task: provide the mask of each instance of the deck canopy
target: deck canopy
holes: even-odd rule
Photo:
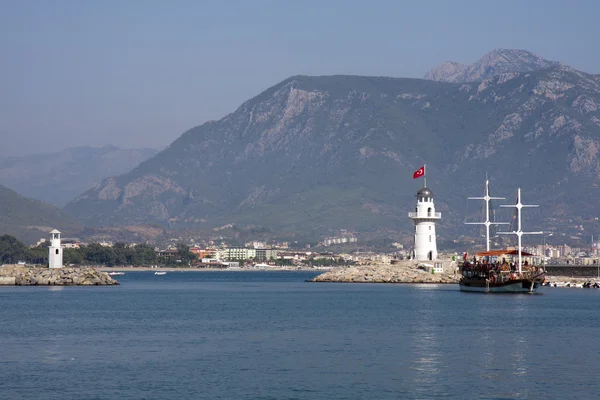
[[[518,255],[518,250],[514,249],[512,250],[504,249],[500,249],[498,250],[493,250],[478,252],[477,251],[476,256],[484,257],[491,256],[512,255]],[[523,251],[521,251],[521,255],[524,256],[533,256],[533,254]]]

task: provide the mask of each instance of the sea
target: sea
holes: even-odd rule
[[[120,287],[0,287],[0,399],[422,399],[600,399],[598,376],[600,369],[600,289],[543,288],[535,295],[462,293],[456,285],[306,283],[316,272],[281,272],[171,272],[159,277],[150,272],[130,272],[118,277]]]

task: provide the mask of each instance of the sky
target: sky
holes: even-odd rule
[[[303,0],[191,1],[181,0],[0,0],[0,157],[54,151],[75,146],[112,144],[124,148],[165,147],[188,129],[230,114],[243,102],[290,76],[347,74],[420,78],[430,69],[447,60],[470,64],[495,48],[514,48],[530,50],[547,59],[559,61],[589,73],[600,73],[600,54],[598,50],[600,1],[591,0],[413,1],[391,0]]]

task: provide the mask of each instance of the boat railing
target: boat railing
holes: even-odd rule
[[[528,269],[524,269],[520,274],[516,271],[512,270],[505,270],[492,268],[488,269],[479,267],[473,267],[471,264],[468,268],[461,264],[459,270],[462,275],[467,278],[488,278],[494,281],[498,280],[502,282],[517,279],[534,279],[543,277],[545,273],[544,269],[540,267],[529,267]]]
[[[542,270],[535,270],[527,270],[523,271],[519,274],[518,272],[512,271],[497,271],[499,279],[503,282],[508,280],[515,279],[533,279],[542,277],[546,273]]]

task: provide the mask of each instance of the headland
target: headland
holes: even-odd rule
[[[0,267],[0,285],[6,285],[29,286],[35,285],[54,286],[81,286],[118,285],[119,283],[106,273],[91,267],[70,268],[66,267],[60,268],[35,267],[18,265],[4,265]]]
[[[332,269],[334,267],[308,267],[286,266],[276,266],[260,267],[248,266],[238,267],[220,268],[198,267],[189,267],[185,266],[179,267],[165,267],[133,266],[116,266],[112,267],[100,266],[95,268],[104,272],[131,272],[154,271],[177,272],[247,272],[258,271],[262,272],[277,271],[300,271],[304,272],[309,271],[324,271]]]
[[[460,276],[456,269],[456,262],[449,259],[447,260],[437,260],[443,264],[443,272],[433,272],[433,262],[423,262],[412,260],[402,260],[398,261],[393,264],[387,263],[374,263],[366,265],[334,268],[313,278],[310,282],[328,282],[351,283],[399,283],[454,284],[458,283]]]

